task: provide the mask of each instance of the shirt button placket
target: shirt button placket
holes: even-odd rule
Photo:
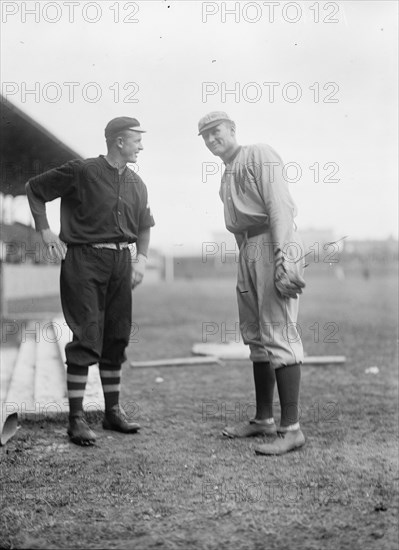
[[[120,218],[122,216],[121,207],[121,198],[122,198],[120,194],[121,182],[121,176],[119,176],[118,179],[118,189],[117,194],[118,198],[117,202],[117,206],[118,222],[119,229],[122,230]]]

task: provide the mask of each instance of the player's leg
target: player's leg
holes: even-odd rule
[[[108,276],[99,256],[98,251],[87,246],[69,247],[65,260],[62,262],[60,284],[62,305],[64,316],[69,327],[73,334],[73,341],[66,346],[67,377],[67,388],[69,404],[69,421],[68,434],[72,442],[83,445],[89,445],[95,442],[96,436],[86,423],[83,413],[83,402],[88,373],[88,367],[98,361],[100,355],[103,325],[103,305]]]
[[[106,291],[112,270],[105,253],[105,249],[96,249],[88,245],[69,247],[65,259],[62,263],[61,269],[60,286],[62,307],[65,319],[73,335],[73,341],[67,344],[65,350],[67,363],[84,366],[96,364],[101,356],[104,325],[104,314]]]
[[[269,424],[273,418],[273,404],[275,381],[275,372],[268,361],[266,362],[253,362],[253,370],[256,398],[256,413],[255,420],[268,420]]]
[[[132,324],[132,299],[131,276],[131,260],[130,251],[126,249],[121,251],[110,251],[113,255],[114,268],[107,291],[105,308],[103,345],[99,367],[105,402],[105,413],[103,425],[104,429],[110,429],[126,433],[136,433],[140,428],[139,424],[129,421],[120,403],[120,388],[122,364],[126,359],[125,350],[129,343]]]
[[[258,247],[258,260],[252,264],[251,269],[254,270],[253,279],[255,283],[260,332],[260,349],[266,354],[273,368],[300,363],[303,361],[303,348],[297,321],[299,300],[281,298],[274,284],[274,257],[271,233],[264,233],[251,239]]]
[[[276,377],[281,409],[281,421],[278,436],[275,441],[256,447],[254,451],[258,454],[269,455],[280,455],[300,447],[304,445],[305,439],[300,427],[299,399],[300,381],[301,375],[300,364],[294,364],[292,365],[282,366],[276,369]]]
[[[257,447],[255,451],[261,454],[282,454],[303,445],[305,440],[300,428],[299,399],[300,382],[301,376],[300,365],[303,361],[303,349],[297,323],[298,313],[298,300],[288,299],[282,299],[275,288],[274,281],[274,266],[271,261],[257,264],[258,281],[264,280],[264,285],[258,285],[259,306],[262,320],[262,326],[268,326],[273,327],[272,339],[268,331],[263,331],[263,340],[269,352],[271,363],[275,370],[276,379],[281,409],[281,419],[278,438],[273,442]]]
[[[275,381],[275,372],[270,363],[268,351],[264,341],[266,333],[270,339],[270,327],[264,325],[264,320],[260,314],[258,290],[258,279],[263,276],[263,268],[258,265],[264,261],[262,245],[258,243],[259,239],[253,237],[246,240],[246,248],[242,248],[238,287],[238,298],[242,332],[244,342],[250,346],[254,377],[256,396],[256,419],[273,421],[273,404]]]
[[[225,428],[224,435],[231,437],[245,437],[264,434],[271,435],[277,433],[273,417],[273,401],[275,382],[275,373],[269,362],[267,353],[261,341],[258,302],[254,277],[255,273],[253,263],[253,258],[245,247],[246,242],[241,249],[238,269],[237,294],[241,333],[244,343],[250,347],[252,359],[256,401],[256,409],[255,418],[244,424]]]
[[[283,366],[275,370],[278,391],[281,407],[281,413],[280,430],[285,431],[296,427],[299,428],[300,415],[299,402],[299,397],[301,374],[301,368],[300,364],[292,364],[294,365]]]
[[[84,367],[72,364],[67,364],[67,390],[69,405],[69,417],[68,434],[72,442],[83,446],[88,445],[92,445],[96,440],[96,435],[89,427],[84,417],[83,408],[83,403],[84,395],[88,374],[88,366]]]

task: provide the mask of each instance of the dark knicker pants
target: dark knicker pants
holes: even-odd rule
[[[93,248],[89,245],[68,246],[66,258],[62,261],[60,283],[62,308],[66,322],[73,334],[73,340],[65,346],[66,363],[85,366],[100,362],[106,364],[122,364],[126,359],[125,350],[129,342],[131,327],[132,305],[131,276],[132,267],[129,249],[117,250]]]

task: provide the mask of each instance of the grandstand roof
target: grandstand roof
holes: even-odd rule
[[[10,194],[14,196],[25,194],[25,183],[31,177],[74,158],[81,158],[81,156],[66,145],[57,137],[17,107],[7,99],[0,95],[1,126],[0,139],[0,154],[1,162],[0,185],[0,192],[6,195]]]

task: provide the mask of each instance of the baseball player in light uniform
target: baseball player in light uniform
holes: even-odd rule
[[[294,223],[296,208],[282,174],[283,164],[281,158],[269,145],[261,144],[241,146],[237,143],[235,123],[225,112],[217,111],[208,114],[199,121],[198,129],[208,149],[223,160],[225,168],[221,183],[220,196],[223,202],[226,228],[235,235],[240,250],[238,267],[237,294],[241,334],[245,344],[249,345],[254,377],[256,398],[256,416],[247,423],[225,428],[223,434],[229,437],[247,437],[257,435],[275,436],[271,441],[255,448],[256,454],[279,455],[300,447],[306,442],[299,423],[300,365],[303,361],[303,346],[297,329],[298,303],[297,297],[304,289],[302,247]],[[281,419],[278,431],[273,416],[273,398],[276,381],[281,407]]]
[[[84,160],[74,160],[31,179],[25,186],[36,227],[53,257],[61,259],[60,290],[63,313],[74,339],[66,345],[67,383],[69,406],[69,418],[68,435],[73,443],[87,446],[95,443],[96,437],[84,418],[83,402],[89,366],[98,363],[105,401],[104,429],[135,434],[141,427],[129,420],[119,402],[122,364],[126,359],[125,350],[129,343],[132,313],[132,288],[140,284],[144,276],[150,237],[150,228],[155,224],[149,208],[147,188],[139,176],[127,167],[127,163],[135,163],[141,150],[143,129],[137,119],[129,117],[117,117],[109,122],[104,130],[108,154]],[[50,230],[46,214],[46,202],[61,196],[61,225],[60,238]],[[132,264],[130,243],[137,243],[137,261]]]

